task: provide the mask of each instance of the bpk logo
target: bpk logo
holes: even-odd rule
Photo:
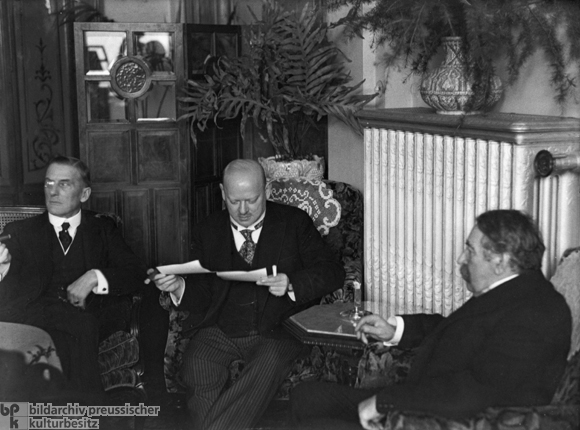
[[[9,430],[13,429],[24,430],[28,430],[28,403],[0,403],[0,430]]]

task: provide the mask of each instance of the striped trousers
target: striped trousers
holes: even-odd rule
[[[207,327],[199,330],[192,338],[184,354],[181,378],[187,389],[187,405],[195,430],[227,430],[248,428],[256,424],[275,395],[284,378],[290,370],[294,360],[303,350],[303,346],[300,342],[290,339],[272,339],[257,335],[235,338],[227,337],[218,327]],[[230,374],[229,367],[232,361],[239,359],[245,360],[245,366],[236,382],[224,390]]]

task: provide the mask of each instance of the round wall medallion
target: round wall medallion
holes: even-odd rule
[[[151,83],[151,70],[145,61],[137,57],[123,57],[115,62],[111,69],[111,84],[115,92],[120,96],[124,98],[135,98],[139,97],[149,90]]]

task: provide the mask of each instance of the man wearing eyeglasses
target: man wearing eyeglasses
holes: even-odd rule
[[[46,330],[52,337],[65,374],[71,384],[72,389],[101,398],[103,392],[97,360],[99,342],[127,325],[121,316],[131,300],[127,295],[141,287],[145,267],[124,241],[113,220],[87,210],[81,210],[81,206],[91,195],[89,170],[82,161],[71,157],[57,156],[48,164],[44,185],[46,213],[6,225],[3,233],[10,234],[10,238],[0,245],[0,321],[28,324]]]

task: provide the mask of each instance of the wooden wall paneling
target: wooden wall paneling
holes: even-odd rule
[[[92,190],[87,207],[88,206],[91,210],[102,213],[114,213],[121,216],[117,202],[115,190],[99,191]]]
[[[56,21],[56,15],[49,15],[44,1],[16,1],[15,16],[16,47],[18,54],[18,77],[20,119],[22,139],[22,149],[23,185],[43,183],[46,165],[55,154],[71,154],[71,147],[67,145],[64,138],[65,130],[63,93],[61,71],[61,54],[59,33]]]
[[[209,214],[210,200],[210,196],[208,192],[209,189],[207,185],[200,186],[196,184],[194,188],[193,197],[193,205],[192,203],[193,211],[193,220],[194,224],[205,218]]]
[[[131,142],[129,130],[122,130],[118,131],[103,131],[87,132],[87,139],[88,141],[86,159],[91,170],[91,178],[94,183],[104,184],[107,183],[114,183],[120,186],[124,184],[127,185],[131,183]]]
[[[16,55],[14,48],[14,28],[12,19],[14,2],[10,1],[0,1],[0,89],[2,96],[0,100],[0,204],[9,205],[16,203],[18,186],[17,175],[20,165],[20,158],[15,150],[20,141],[20,131],[16,106],[18,98],[16,82],[17,76],[15,67]]]
[[[214,0],[210,1],[204,0],[186,0],[184,4],[186,11],[185,15],[188,23],[203,24],[229,24],[228,20],[233,9],[232,0]]]
[[[138,132],[137,145],[138,182],[175,182],[179,181],[179,143],[177,130],[148,130],[144,132]]]
[[[130,189],[121,191],[122,199],[122,207],[123,231],[125,240],[137,255],[147,262],[152,262],[153,244],[150,226],[152,222],[150,215],[150,202],[148,190],[144,188]]]
[[[196,184],[194,191],[194,214],[193,222],[194,224],[199,222],[213,213],[220,211],[224,209],[223,200],[221,194],[221,190],[218,182],[211,182],[203,184]]]
[[[184,261],[182,256],[189,243],[188,239],[180,227],[180,214],[181,210],[180,205],[180,188],[161,188],[153,190],[154,214],[155,223],[156,251],[155,260],[159,265],[180,262]]]

